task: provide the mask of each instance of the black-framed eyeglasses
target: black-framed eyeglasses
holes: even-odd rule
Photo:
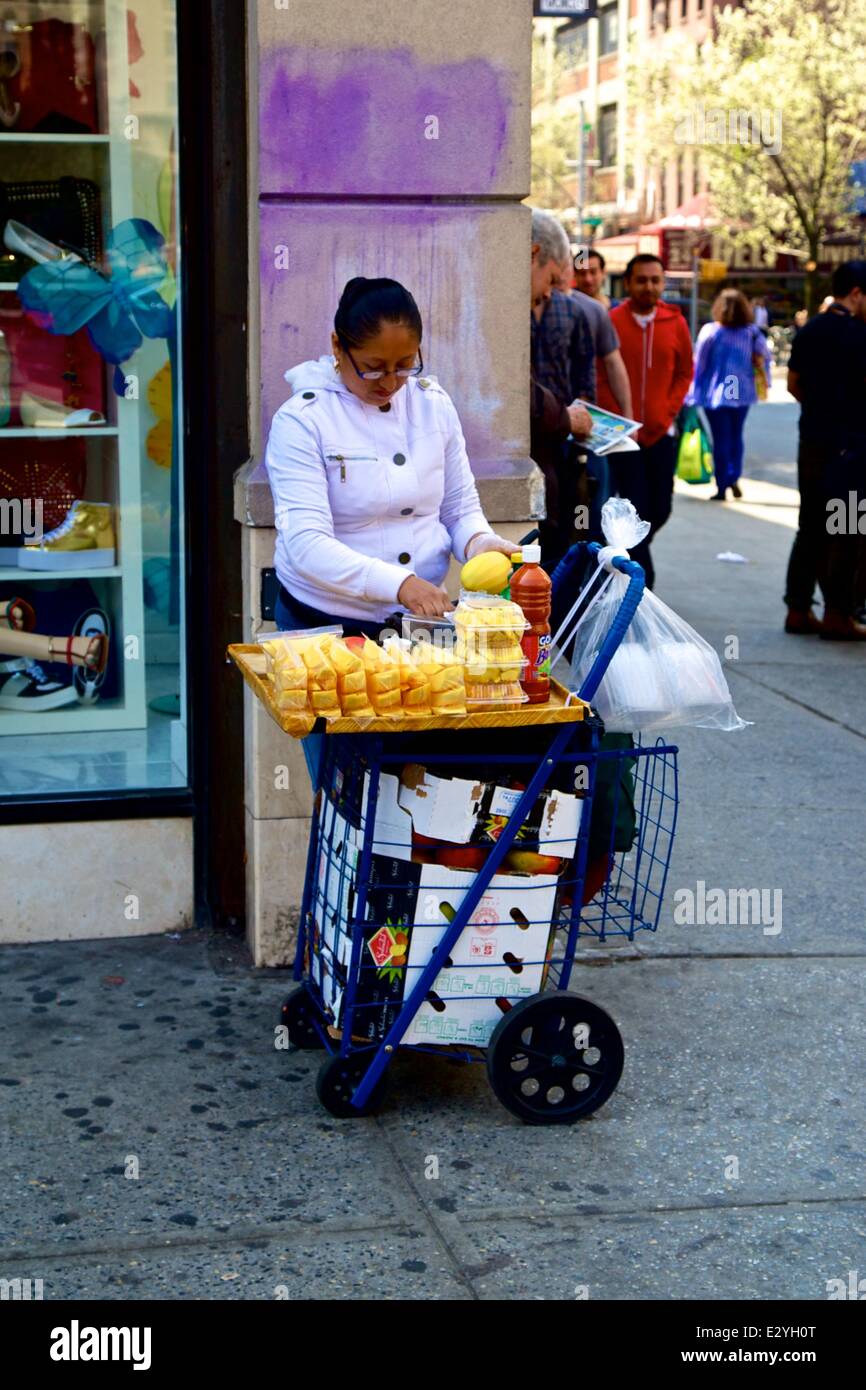
[[[364,381],[376,381],[387,375],[392,375],[382,370],[368,371],[361,371],[358,367],[348,346],[344,342],[342,345],[356,373]],[[393,374],[400,378],[404,379],[414,376],[420,376],[423,371],[423,357],[419,349],[419,365],[406,369],[397,369]]]

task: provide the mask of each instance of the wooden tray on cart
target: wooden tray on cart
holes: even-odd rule
[[[238,667],[246,682],[280,728],[293,737],[302,738],[314,731],[338,734],[397,733],[443,729],[456,730],[553,724],[583,721],[589,713],[590,706],[573,695],[567,705],[568,691],[552,678],[550,698],[548,703],[473,712],[461,718],[445,714],[395,719],[386,716],[362,719],[345,716],[326,720],[313,714],[280,711],[275,704],[273,686],[267,675],[265,654],[259,644],[231,644],[227,654]]]

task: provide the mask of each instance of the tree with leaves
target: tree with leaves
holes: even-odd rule
[[[670,34],[655,48],[632,49],[629,67],[629,94],[636,150],[650,163],[672,157],[693,144],[705,172],[714,209],[734,241],[758,247],[789,246],[807,262],[807,308],[814,308],[820,244],[831,234],[858,229],[851,165],[866,157],[866,133],[861,62],[866,42],[866,3],[862,0],[746,0],[742,8],[726,8],[717,15],[716,29],[699,48],[681,34]]]

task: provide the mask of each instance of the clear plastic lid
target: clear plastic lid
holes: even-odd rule
[[[454,616],[456,625],[465,630],[471,628],[482,632],[486,630],[500,630],[524,632],[529,625],[521,608],[515,602],[497,595],[461,590],[460,600]]]

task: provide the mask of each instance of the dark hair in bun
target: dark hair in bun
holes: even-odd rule
[[[403,324],[415,332],[420,342],[422,335],[422,321],[418,307],[412,295],[399,283],[391,279],[354,277],[344,287],[335,317],[334,329],[341,342],[350,347],[360,347],[379,332],[382,322]]]

